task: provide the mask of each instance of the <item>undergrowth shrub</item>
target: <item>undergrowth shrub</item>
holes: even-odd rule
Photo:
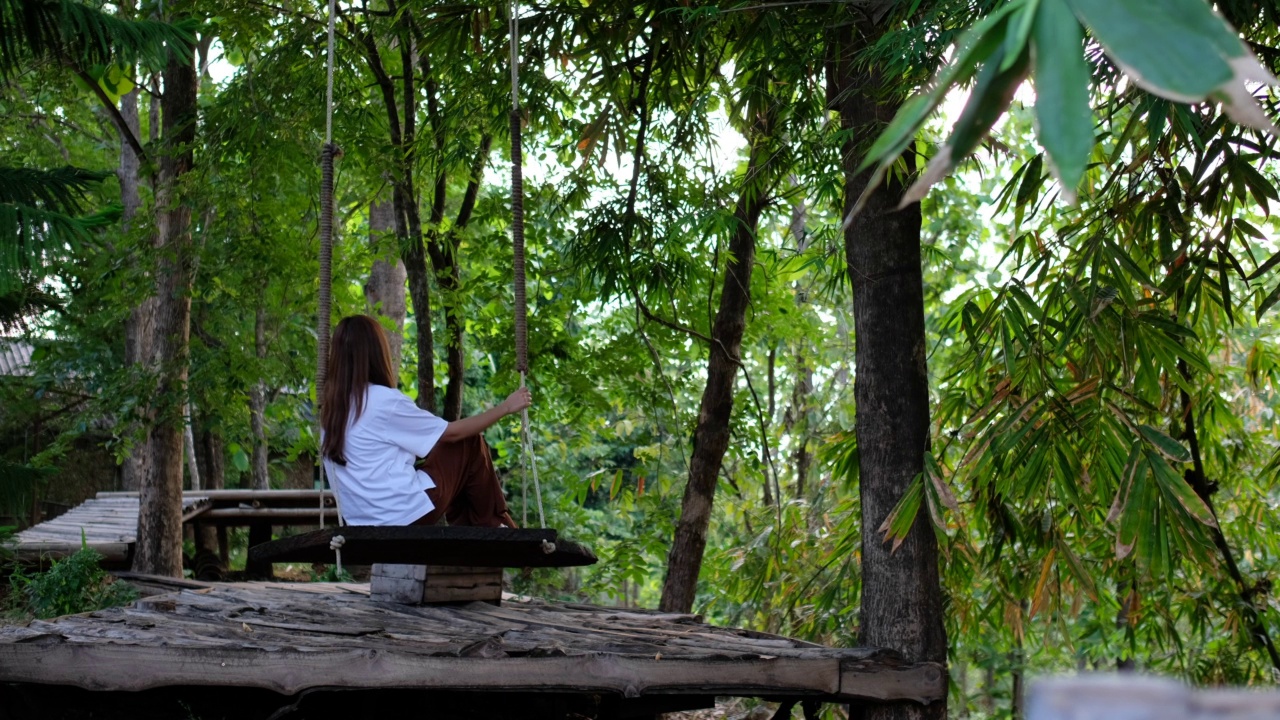
[[[10,601],[13,611],[28,613],[42,619],[93,611],[132,603],[138,596],[136,589],[126,583],[116,582],[100,565],[101,555],[91,548],[84,547],[73,555],[54,562],[47,570],[29,575],[18,569],[10,577],[11,588]]]

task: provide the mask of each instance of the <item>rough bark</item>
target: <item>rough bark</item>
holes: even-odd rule
[[[404,264],[396,254],[388,254],[382,251],[384,238],[394,231],[394,210],[390,203],[375,201],[369,207],[369,243],[375,254],[369,278],[363,288],[369,312],[391,319],[395,323],[396,331],[387,335],[391,351],[393,368],[399,371],[403,349],[403,331],[407,313],[406,286],[407,273]]]
[[[164,90],[162,99],[164,150],[160,159],[156,203],[156,227],[158,244],[156,321],[153,358],[159,371],[158,411],[150,445],[155,466],[140,490],[138,537],[133,567],[135,571],[161,575],[181,576],[182,570],[182,528],[181,513],[183,450],[182,401],[186,395],[192,266],[191,209],[181,196],[181,179],[192,169],[196,123],[197,80],[191,54],[179,55],[171,50],[164,73]]]
[[[669,557],[660,606],[665,612],[690,612],[694,603],[697,581],[705,548],[716,483],[729,442],[735,380],[740,364],[740,351],[748,306],[758,223],[767,201],[767,193],[760,178],[768,150],[766,127],[755,127],[744,185],[735,208],[735,221],[719,304],[712,330],[706,382],[694,435],[694,450],[690,460],[688,481]]]
[[[149,365],[154,324],[154,298],[149,296],[132,309],[125,325],[125,364],[141,373]],[[122,226],[126,234],[135,227],[135,218],[141,206],[140,179],[140,158],[121,133],[120,164],[117,173],[121,188]],[[133,428],[142,435],[134,449],[124,460],[121,473],[123,490],[136,490],[140,488],[150,469],[149,436],[149,423],[144,423],[144,428]],[[136,137],[141,135],[138,104],[138,93],[136,89],[121,98],[120,111],[126,126]]]
[[[860,215],[850,218],[852,208],[867,187],[870,172],[857,173],[864,139],[875,137],[897,110],[875,69],[864,69],[855,62],[856,53],[877,28],[845,28],[833,31],[829,87],[848,139],[841,151],[846,183],[845,249],[854,298],[856,435],[858,445],[862,530],[862,590],[860,644],[895,649],[912,661],[946,662],[947,651],[936,539],[925,514],[921,513],[901,546],[893,553],[877,531],[922,467],[929,444],[929,404],[920,244],[921,217],[919,204],[896,210],[904,185],[891,180],[872,195]],[[879,705],[863,709],[863,719],[946,718],[946,702],[927,705]]]
[[[250,411],[251,429],[253,436],[251,487],[256,490],[269,490],[268,453],[268,444],[265,427],[265,412],[267,391],[265,381],[260,377],[251,388],[250,399]],[[255,354],[260,364],[265,360],[267,348],[266,343],[266,316],[265,301],[260,301],[255,314]]]

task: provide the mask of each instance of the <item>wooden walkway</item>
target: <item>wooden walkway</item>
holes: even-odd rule
[[[63,514],[15,534],[11,544],[19,560],[27,563],[64,557],[80,550],[83,541],[102,555],[109,565],[128,564],[136,539],[139,501],[137,492],[100,492],[93,498]],[[319,520],[320,493],[316,490],[207,490],[185,492],[183,496],[183,523],[193,521],[223,526],[262,523],[270,525],[316,525]],[[331,493],[326,493],[326,522],[336,523],[337,515]]]
[[[366,597],[367,585],[337,584],[305,586],[262,583],[206,584],[153,579],[149,591],[163,590],[167,582],[181,583],[181,590],[145,597],[134,606],[0,628],[0,682],[70,686],[97,691],[140,691],[168,687],[217,686],[229,692],[255,687],[293,696],[321,688],[350,690],[404,688],[435,691],[559,693],[568,696],[603,694],[627,701],[676,696],[755,696],[840,702],[879,701],[931,702],[945,695],[948,676],[939,664],[907,664],[889,650],[830,648],[788,638],[704,624],[698,616],[513,599],[499,608],[485,603],[415,607],[376,602]]]
[[[101,553],[108,562],[121,563],[129,559],[136,540],[139,501],[136,493],[120,496],[102,493],[59,516],[41,523],[15,534],[13,541],[15,553],[22,561],[37,561],[42,558],[59,558],[75,553],[85,544]],[[212,503],[206,495],[183,495],[183,521],[209,509]]]

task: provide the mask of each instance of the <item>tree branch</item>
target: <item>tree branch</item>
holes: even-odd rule
[[[98,82],[79,67],[73,67],[74,71],[77,77],[87,84],[106,110],[121,137],[129,146],[143,164],[150,165],[150,160],[139,140],[128,126],[115,103],[108,97]]]
[[[455,229],[465,229],[470,222],[478,196],[479,189],[483,176],[484,167],[490,154],[493,139],[491,134],[486,133],[482,137],[480,146],[470,168],[470,173],[467,187],[454,224]]]

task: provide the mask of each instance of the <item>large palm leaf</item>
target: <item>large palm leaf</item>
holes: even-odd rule
[[[156,67],[163,66],[167,47],[188,48],[193,41],[191,23],[173,24],[155,21],[136,21],[119,18],[70,0],[0,0],[0,76],[11,75],[35,59],[45,59],[70,61],[86,67],[114,62],[131,63],[141,61]]]
[[[84,240],[91,229],[111,222],[118,218],[120,211],[117,205],[91,214],[85,215],[86,192],[109,174],[69,166],[52,170],[0,167],[0,295],[9,295],[29,284],[31,272],[49,260],[59,257]]]

